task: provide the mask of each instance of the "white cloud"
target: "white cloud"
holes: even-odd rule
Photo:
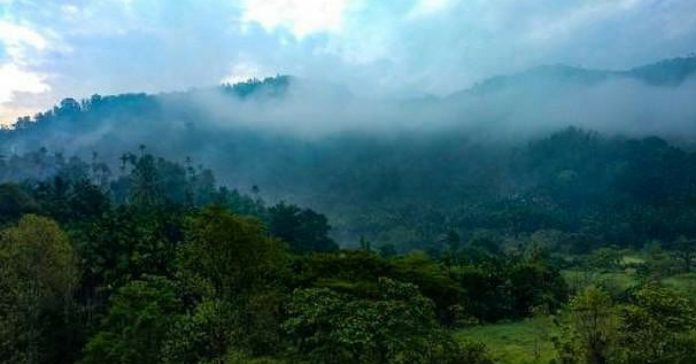
[[[285,28],[297,38],[301,39],[313,33],[332,32],[339,32],[343,26],[344,16],[352,0],[245,0],[243,4],[243,13],[242,18],[244,23],[258,23],[266,30],[271,32],[279,28]]]
[[[419,0],[415,6],[410,11],[407,16],[409,18],[415,18],[429,15],[445,10],[452,4],[452,0]]]
[[[61,6],[61,11],[63,12],[64,16],[71,18],[78,16],[81,13],[80,8],[74,5],[70,4],[66,4]]]
[[[27,49],[34,49],[40,51],[45,50],[48,46],[47,40],[40,34],[31,28],[27,26],[16,24],[6,21],[0,21],[0,40],[9,56],[16,60],[25,58]]]
[[[31,69],[32,57],[51,49],[49,42],[43,35],[30,27],[3,20],[0,23],[0,44],[7,54],[7,60],[0,64],[0,118],[0,123],[13,121],[26,110],[17,106],[15,100],[17,93],[34,94],[41,94],[50,91],[51,87],[46,81],[46,75]]]
[[[625,12],[629,11],[638,4],[638,0],[620,0],[622,1],[604,2],[588,2],[575,8],[570,8],[560,14],[549,14],[553,16],[538,17],[531,22],[531,28],[527,35],[527,39],[531,41],[542,42],[560,41],[574,34],[577,30],[592,24],[596,24]]]
[[[45,76],[40,74],[23,70],[16,65],[11,63],[0,65],[0,96],[0,124],[13,122],[18,117],[26,114],[29,112],[35,112],[36,110],[23,107],[15,104],[15,95],[20,92],[30,94],[40,94],[50,91],[50,86],[46,83]]]
[[[276,75],[270,72],[260,65],[249,61],[241,61],[233,64],[228,75],[223,78],[220,82],[227,84],[233,84],[247,81],[251,79],[261,79]]]
[[[21,69],[15,64],[5,64],[0,66],[0,85],[3,85],[0,89],[0,103],[6,103],[12,101],[15,92],[38,93],[49,91],[50,87],[45,81],[45,76],[33,72],[29,72]]]

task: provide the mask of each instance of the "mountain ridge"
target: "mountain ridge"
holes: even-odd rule
[[[537,81],[559,81],[577,82],[587,85],[591,85],[610,80],[635,80],[652,86],[673,87],[681,84],[696,73],[696,53],[688,56],[664,59],[656,62],[638,66],[624,70],[608,70],[587,68],[562,64],[554,64],[537,66],[521,72],[494,76],[477,83],[469,88],[454,92],[447,97],[451,97],[463,94],[481,94],[498,91],[506,87],[513,86],[522,82]]]
[[[530,82],[541,82],[546,86],[553,84],[567,84],[594,85],[611,80],[634,80],[650,86],[663,87],[677,87],[696,74],[696,53],[685,56],[665,59],[652,63],[642,65],[623,70],[608,70],[587,68],[563,64],[540,65],[520,72],[498,75],[486,78],[470,87],[461,89],[440,97],[431,95],[402,99],[402,101],[424,101],[449,100],[465,95],[483,95],[496,92]],[[292,75],[280,74],[275,76],[259,79],[253,78],[246,81],[233,84],[224,83],[214,87],[171,92],[151,93],[131,92],[97,97],[129,97],[135,95],[155,96],[182,95],[213,90],[222,90],[225,94],[234,96],[240,99],[250,99],[275,98],[283,96],[294,87],[303,83],[310,87],[319,87],[323,93],[332,93],[341,97],[358,97],[343,86],[330,83],[315,82]],[[11,126],[19,122],[24,123],[31,121],[32,117],[26,116],[17,119]],[[65,101],[71,102],[76,99],[68,97],[63,99],[58,105]]]

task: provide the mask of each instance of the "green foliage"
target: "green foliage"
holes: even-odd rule
[[[111,294],[131,280],[138,280],[147,275],[173,276],[174,272],[177,250],[183,239],[183,222],[185,211],[176,207],[164,208],[141,209],[136,206],[123,205],[106,211],[97,218],[87,223],[69,224],[80,260],[81,275],[80,300],[90,312],[89,316],[94,318],[105,313],[104,307],[94,303],[106,302]]]
[[[286,246],[278,240],[267,236],[258,220],[233,215],[220,208],[208,208],[189,218],[186,227],[186,239],[179,252],[178,276],[182,281],[186,291],[193,301],[193,313],[183,316],[176,325],[182,329],[174,333],[173,342],[167,345],[171,362],[194,360],[220,358],[231,348],[252,355],[272,353],[280,349],[280,334],[278,330],[283,294],[281,289],[286,271]],[[204,352],[199,351],[211,345],[211,350]],[[189,348],[193,350],[181,352],[182,348]]]
[[[397,252],[396,247],[392,244],[386,244],[381,246],[378,248],[379,254],[382,258],[391,258],[396,256]]]
[[[486,265],[465,265],[449,266],[435,260],[420,251],[386,260],[375,254],[362,251],[334,254],[314,254],[295,261],[292,268],[298,280],[295,285],[303,287],[325,287],[359,296],[368,296],[376,292],[375,282],[380,277],[388,277],[392,279],[416,284],[422,294],[434,301],[438,320],[447,325],[456,325],[458,321],[474,318],[489,321],[505,318],[523,317],[529,314],[532,307],[545,304],[556,310],[566,299],[568,289],[558,270],[542,261],[494,259]]]
[[[617,304],[613,303],[608,293],[594,287],[588,287],[570,301],[568,322],[560,324],[561,335],[554,340],[562,362],[567,363],[585,362],[590,363],[689,363],[693,359],[695,339],[694,332],[696,324],[694,303],[685,296],[654,283],[650,283],[639,288],[631,296],[628,302]]]
[[[58,176],[50,180],[40,182],[33,191],[34,199],[40,202],[40,208],[43,213],[53,217],[61,223],[88,223],[97,219],[104,213],[109,210],[111,202],[108,197],[104,194],[100,187],[86,179],[72,180],[68,180]]]
[[[268,209],[268,228],[270,234],[288,243],[293,251],[301,253],[314,251],[318,252],[333,251],[337,250],[338,246],[328,235],[330,227],[325,216],[317,213],[310,209],[301,209],[294,205],[289,205],[281,203]]]
[[[0,187],[0,226],[17,220],[25,213],[35,212],[38,208],[36,202],[19,186],[15,184],[2,184]]]
[[[594,250],[591,254],[587,259],[587,265],[593,270],[605,272],[608,271],[614,271],[619,268],[622,256],[620,251],[618,249],[611,247],[605,247]]]
[[[681,270],[684,272],[689,273],[692,269],[693,264],[696,259],[696,240],[688,239],[683,236],[679,236],[672,244],[674,258],[681,263]]]
[[[641,362],[650,363],[676,363],[681,362],[693,355],[696,342],[694,331],[696,327],[696,308],[692,302],[682,295],[654,284],[650,284],[643,287],[635,293],[631,304],[625,305],[620,308],[619,314],[621,321],[620,330],[622,334],[619,344],[623,351],[623,361],[627,363]]]
[[[658,243],[654,243],[647,246],[646,245],[647,255],[646,263],[639,269],[639,274],[647,279],[658,279],[666,276],[670,274],[673,268],[673,262],[668,252],[663,249]]]
[[[435,319],[432,302],[421,295],[416,286],[382,278],[378,283],[380,295],[368,299],[354,297],[324,288],[299,289],[293,292],[287,309],[290,318],[283,325],[292,339],[300,354],[307,355],[312,362],[350,363],[354,362],[371,363],[453,363],[465,357],[473,363],[483,362],[483,348],[473,346],[459,347],[439,328]]]
[[[220,208],[215,207],[204,210],[187,220],[186,237],[179,256],[179,269],[189,280],[204,282],[212,288],[215,295],[224,299],[232,299],[237,295],[246,291],[274,285],[280,282],[286,259],[286,247],[281,241],[265,236],[262,224],[257,220],[234,215]]]
[[[609,294],[601,289],[593,286],[589,286],[572,298],[568,308],[568,316],[565,322],[559,322],[561,335],[553,340],[562,363],[581,363],[598,364],[609,363],[616,352],[616,343],[618,336],[618,319],[615,308]]]
[[[170,328],[180,305],[173,283],[162,277],[149,277],[142,281],[132,281],[120,288],[113,298],[110,309],[101,326],[100,330],[90,340],[85,347],[84,363],[154,363],[159,362],[164,339]]]
[[[17,225],[3,230],[0,234],[0,361],[22,363],[60,362],[71,356],[70,349],[76,350],[68,344],[70,334],[67,328],[69,319],[68,314],[71,303],[71,297],[76,281],[75,256],[67,236],[53,220],[33,215],[26,215],[20,219]],[[59,344],[63,338],[67,346],[63,349]]]
[[[460,304],[464,295],[464,291],[452,277],[450,273],[439,263],[423,253],[416,252],[404,256],[398,257],[393,260],[393,272],[391,276],[395,279],[406,282],[410,282],[418,286],[422,294],[434,301],[437,315],[444,322],[449,324],[455,322],[455,317],[451,317],[451,313],[450,309],[454,306]]]
[[[226,354],[230,343],[229,331],[233,329],[231,319],[228,313],[233,310],[228,303],[218,300],[205,300],[195,306],[191,311],[177,317],[172,323],[162,346],[162,353],[161,362],[166,363],[202,363],[218,360]]]
[[[464,265],[451,269],[450,274],[464,292],[463,297],[463,305],[471,315],[486,321],[493,321],[505,318],[521,318],[529,315],[533,307],[545,305],[552,310],[558,309],[566,300],[568,293],[568,286],[558,270],[544,261],[531,261],[517,258],[509,260],[500,258],[478,265]]]
[[[285,348],[285,344],[280,327],[282,306],[285,302],[285,296],[276,290],[244,295],[234,300],[206,299],[195,304],[189,311],[176,317],[167,334],[161,354],[161,361],[165,363],[193,363],[224,362],[244,359],[251,361],[255,358],[282,353]]]
[[[366,283],[360,287],[374,287],[378,277],[384,276],[388,276],[391,271],[391,267],[387,260],[381,258],[373,253],[362,251],[341,251],[335,254],[321,253],[316,253],[301,257],[295,260],[292,265],[293,272],[297,281],[296,285],[305,287],[310,286],[325,286],[327,282],[345,281],[355,283]],[[359,292],[350,292],[356,294]]]

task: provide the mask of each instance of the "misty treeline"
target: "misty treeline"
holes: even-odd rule
[[[696,208],[692,202],[696,192],[696,155],[687,147],[677,147],[658,137],[633,138],[604,136],[594,132],[571,127],[521,144],[507,145],[474,143],[458,133],[430,135],[426,138],[404,135],[389,138],[363,135],[342,135],[320,141],[289,144],[279,139],[277,144],[242,135],[226,146],[232,150],[228,161],[223,163],[228,176],[222,183],[273,202],[286,201],[310,207],[327,215],[334,226],[332,237],[345,246],[357,247],[361,238],[401,253],[416,249],[437,253],[444,250],[444,235],[453,231],[468,240],[481,236],[498,241],[529,239],[538,231],[554,234],[557,248],[570,253],[582,253],[607,244],[639,248],[656,240],[667,244],[682,235],[696,236]],[[8,154],[2,160],[1,178],[6,181],[19,181],[29,178],[44,179],[60,174],[76,174],[83,168],[96,185],[108,187],[116,202],[126,201],[129,192],[121,174],[136,162],[157,165],[165,176],[159,183],[171,190],[169,198],[178,203],[185,197],[201,204],[213,202],[216,197],[213,174],[193,158],[179,156],[180,166],[152,156],[141,161],[142,151],[137,146],[135,152],[112,158],[96,152],[86,153],[85,161],[43,149],[23,154]],[[195,180],[196,188],[206,192],[185,191],[186,178]],[[206,157],[225,159],[227,148]],[[51,116],[45,123],[60,122],[60,116]],[[49,115],[63,115],[62,107]],[[92,115],[75,106],[78,114]],[[247,150],[240,154],[233,151],[238,148]],[[21,134],[23,130],[6,131]]]
[[[688,195],[692,172],[681,173],[681,164],[689,168],[696,115],[692,100],[696,57],[673,59],[626,71],[597,71],[561,66],[543,67],[516,75],[496,77],[466,91],[445,97],[398,100],[364,100],[339,87],[283,76],[210,89],[155,95],[94,96],[84,100],[67,99],[51,110],[18,120],[14,127],[0,132],[0,147],[5,156],[35,152],[39,146],[91,161],[94,152],[114,172],[124,150],[135,150],[143,143],[151,152],[184,163],[185,156],[213,168],[220,183],[248,192],[254,185],[258,195],[271,202],[288,201],[320,211],[332,220],[334,239],[346,246],[357,246],[360,237],[383,244],[393,244],[401,252],[416,248],[426,250],[449,229],[469,237],[476,230],[506,230],[506,235],[530,234],[539,229],[551,229],[574,234],[573,238],[624,245],[641,245],[652,239],[672,240],[680,234],[693,234],[688,223],[689,210],[681,196]],[[614,233],[600,224],[613,224]],[[565,125],[576,125],[575,129],[562,130]],[[658,138],[677,144],[669,146]]]

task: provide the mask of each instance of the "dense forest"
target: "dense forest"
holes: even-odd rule
[[[397,119],[422,109],[437,118],[436,108],[454,117],[443,123],[415,117],[372,127],[346,128],[344,116],[364,117],[352,107],[369,106],[338,87],[313,84],[283,76],[208,89],[158,95],[132,94],[64,100],[51,110],[21,119],[0,134],[0,363],[692,363],[696,362],[696,152],[688,126],[676,128],[686,115],[665,114],[668,134],[641,127],[625,133],[562,121],[531,125],[527,133],[510,139],[498,117],[460,105],[498,103],[503,93],[508,101],[524,94],[531,98],[552,95],[533,91],[553,89],[555,102],[618,81],[666,93],[681,92],[693,82],[696,58],[688,56],[626,71],[594,71],[562,66],[544,67],[516,75],[491,79],[466,91],[445,97],[392,101],[386,109],[371,112]],[[316,115],[294,101],[307,95],[307,86],[318,96]],[[467,113],[475,111],[480,124],[466,123]],[[349,105],[337,112],[336,99]],[[294,116],[281,121],[274,113]],[[302,117],[325,119],[323,124]]]
[[[284,202],[268,205],[254,187],[247,193],[217,185],[213,172],[185,159],[181,164],[151,155],[145,145],[120,157],[113,165],[96,154],[88,161],[43,149],[2,159],[0,195],[2,281],[2,360],[6,362],[87,363],[313,362],[320,363],[496,363],[495,349],[466,334],[466,329],[523,319],[540,324],[537,335],[553,347],[552,362],[688,362],[696,343],[693,296],[666,278],[689,279],[696,255],[692,201],[696,194],[694,155],[657,138],[631,139],[604,138],[593,132],[570,128],[530,143],[526,148],[507,153],[506,172],[518,175],[507,195],[500,195],[496,185],[478,186],[476,199],[452,204],[452,219],[414,207],[410,220],[396,220],[387,215],[372,215],[373,224],[416,238],[401,245],[361,236],[352,249],[341,249],[331,236],[329,220],[318,211]],[[605,277],[612,274],[636,279],[625,287]],[[537,362],[548,355],[537,342],[531,362]]]

